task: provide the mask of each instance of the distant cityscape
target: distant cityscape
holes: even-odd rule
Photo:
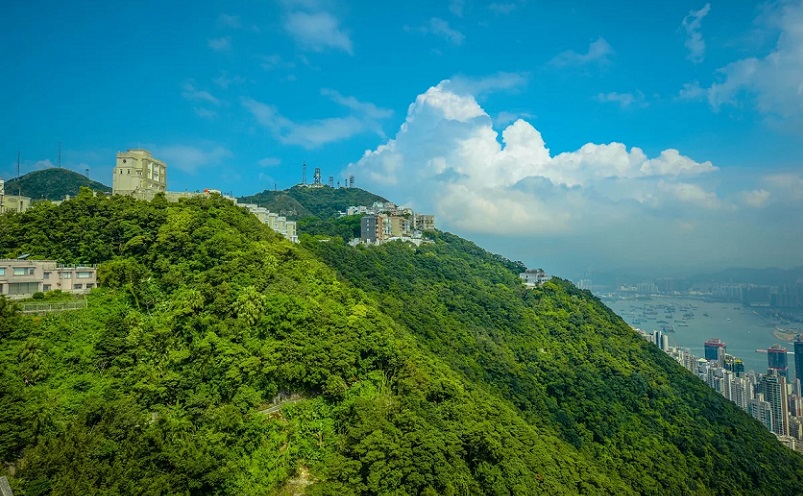
[[[785,347],[776,344],[767,349],[767,372],[763,374],[745,370],[742,360],[727,353],[726,342],[716,338],[709,339],[704,345],[704,357],[695,357],[688,348],[669,346],[669,337],[664,331],[656,330],[651,333],[636,329],[643,337],[657,346],[716,391],[740,407],[776,435],[781,443],[794,450],[803,452],[803,396],[801,392],[801,379],[803,375],[803,335],[799,335],[794,342],[794,359],[796,377],[790,379],[788,372],[788,353]]]

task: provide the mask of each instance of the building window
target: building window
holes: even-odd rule
[[[72,273],[70,272],[63,272],[59,274],[61,279],[71,279]]]
[[[5,268],[0,268],[0,276],[5,276]]]
[[[73,289],[78,290],[83,289],[83,288],[82,284],[74,284],[73,287]]]
[[[92,277],[92,273],[90,272],[77,272],[75,276],[79,279],[91,278]]]
[[[42,286],[43,291],[50,291],[51,289],[51,285],[49,284],[43,284],[43,288]]]
[[[92,283],[87,283],[86,285],[86,289],[92,289],[94,286],[94,284]]]
[[[44,272],[43,277],[45,279],[49,279],[51,274],[50,272]]]
[[[35,268],[31,267],[17,267],[13,269],[13,275],[16,276],[34,275]]]

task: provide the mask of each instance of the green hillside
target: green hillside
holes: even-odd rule
[[[26,196],[36,200],[44,199],[51,200],[62,200],[67,195],[76,196],[81,187],[87,187],[95,191],[106,193],[111,193],[112,189],[104,184],[91,180],[85,176],[67,169],[59,168],[49,168],[28,173],[18,178],[10,179],[5,182],[5,189],[8,194],[16,194],[20,190],[22,196]]]
[[[287,190],[279,191],[272,191],[266,190],[255,195],[238,198],[241,203],[256,203],[291,219],[299,219],[310,216],[327,219],[350,206],[370,205],[377,201],[384,202],[388,200],[358,188],[332,188],[328,186],[317,188],[295,186]]]
[[[285,241],[243,210],[216,196],[169,204],[160,197],[151,202],[84,194],[59,206],[42,203],[26,213],[0,216],[0,257],[31,253],[32,257],[99,263],[100,288],[92,291],[86,309],[34,317],[21,314],[13,303],[0,299],[0,473],[8,475],[15,494],[192,494],[284,495],[403,494],[448,495],[479,494],[666,494],[670,495],[799,494],[803,475],[803,457],[779,444],[766,429],[635,334],[592,295],[558,279],[530,291],[516,277],[520,266],[455,236],[438,232],[434,244],[419,247],[398,243],[352,249],[335,239],[307,236],[299,246]]]

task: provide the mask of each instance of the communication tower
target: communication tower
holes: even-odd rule
[[[350,175],[348,180],[349,188],[353,188],[354,186],[354,182],[355,180],[354,175]]]
[[[321,185],[321,172],[320,168],[316,167],[314,170],[313,186],[318,187],[322,186]]]

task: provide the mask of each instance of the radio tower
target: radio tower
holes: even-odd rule
[[[302,166],[302,183],[300,184],[305,185],[306,183],[306,163],[304,162]]]
[[[313,186],[318,187],[322,186],[321,185],[321,169],[316,167],[314,171]]]

